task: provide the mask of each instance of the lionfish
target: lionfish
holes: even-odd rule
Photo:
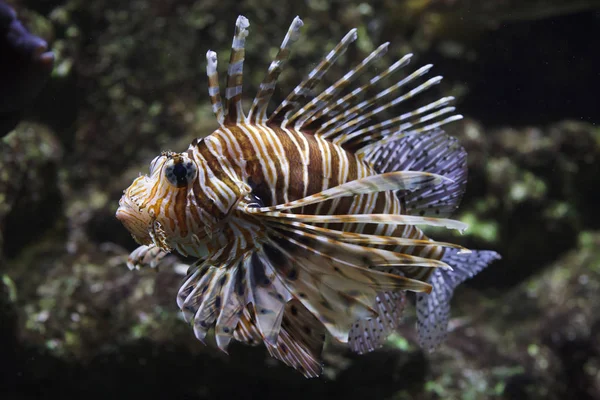
[[[467,225],[447,218],[459,205],[467,180],[466,151],[439,127],[463,117],[453,114],[452,97],[446,97],[378,123],[374,118],[383,111],[400,104],[441,81],[439,75],[404,91],[409,84],[426,74],[433,66],[425,65],[371,97],[367,92],[410,62],[412,54],[404,56],[364,84],[348,87],[362,72],[385,54],[389,43],[383,44],[333,84],[316,95],[315,86],[357,37],[357,30],[352,28],[326,56],[270,115],[266,109],[303,22],[296,16],[270,66],[247,115],[242,108],[242,82],[248,19],[238,16],[228,70],[224,107],[220,95],[216,52],[207,51],[208,92],[219,127],[208,137],[195,139],[185,152],[164,152],[152,161],[148,176],[139,176],[124,192],[116,215],[140,245],[128,258],[129,268],[154,266],[170,251],[195,258],[177,295],[177,304],[199,340],[203,341],[213,327],[216,344],[225,353],[232,339],[249,344],[264,343],[271,355],[311,378],[322,372],[321,353],[327,333],[360,354],[379,348],[399,326],[408,292],[416,292],[417,329],[420,345],[430,351],[438,346],[446,336],[452,294],[457,285],[486,267],[498,254],[492,251],[470,251],[458,245],[428,239],[418,225],[464,230]],[[393,93],[401,90],[405,92],[389,100]]]

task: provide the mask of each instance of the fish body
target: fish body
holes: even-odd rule
[[[458,207],[466,182],[466,153],[455,139],[445,134],[439,127],[461,117],[453,114],[450,96],[381,122],[375,122],[376,115],[399,104],[439,82],[439,76],[412,87],[432,66],[421,67],[373,97],[365,96],[367,90],[410,62],[409,54],[364,84],[342,94],[355,78],[388,50],[385,43],[330,87],[316,95],[312,92],[327,70],[357,37],[352,29],[269,116],[266,109],[277,80],[303,22],[295,18],[246,116],[241,105],[244,47],[249,25],[244,17],[237,18],[223,106],[218,83],[216,53],[207,52],[209,93],[220,128],[207,137],[194,140],[184,153],[165,152],[152,161],[149,175],[137,178],[122,196],[117,216],[140,245],[130,256],[129,267],[141,267],[171,251],[197,258],[177,295],[177,304],[201,341],[213,327],[218,347],[225,352],[232,339],[251,344],[263,342],[271,354],[311,378],[321,373],[320,355],[326,332],[360,354],[381,347],[389,334],[397,329],[406,303],[406,292],[416,292],[419,337],[422,346],[430,351],[440,344],[445,334],[449,315],[449,303],[454,287],[499,257],[494,251],[471,252],[455,244],[437,242],[425,236],[419,224],[464,230],[465,224],[446,218]]]
[[[54,54],[48,50],[48,45],[44,40],[30,33],[23,25],[12,8],[0,1],[0,134],[0,138],[12,131],[20,119],[24,110],[39,93],[46,83],[52,70],[54,62]]]

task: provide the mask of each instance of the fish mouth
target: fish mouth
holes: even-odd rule
[[[128,196],[124,195],[121,199],[117,210],[115,216],[131,234],[135,241],[139,244],[144,245],[148,245],[152,243],[152,240],[149,234],[148,229],[151,222],[150,216],[145,211],[140,209]]]

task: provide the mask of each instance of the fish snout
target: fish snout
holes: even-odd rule
[[[141,209],[125,194],[121,199],[115,215],[116,217],[132,235],[139,244],[148,244],[152,243],[148,230],[151,221],[148,213]]]

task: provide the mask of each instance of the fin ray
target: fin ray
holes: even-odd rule
[[[474,251],[469,254],[461,254],[451,249],[447,249],[442,259],[453,267],[453,271],[443,271],[437,268],[430,277],[433,288],[432,292],[428,295],[417,294],[417,329],[420,346],[429,352],[435,350],[445,338],[450,315],[450,302],[454,290],[458,285],[487,267],[493,261],[500,258],[497,252],[491,251]]]
[[[295,221],[313,223],[362,223],[375,224],[398,225],[425,225],[449,228],[458,230],[462,232],[467,229],[468,225],[462,222],[455,220],[443,218],[424,217],[408,215],[390,214],[358,214],[336,215],[316,215],[294,214],[276,211],[260,213],[257,210],[256,213],[268,218],[278,221]]]
[[[279,225],[284,229],[290,229],[295,228],[319,233],[336,239],[345,242],[357,244],[366,244],[370,246],[380,245],[387,246],[410,246],[414,247],[421,246],[436,246],[454,248],[466,253],[471,252],[468,249],[454,243],[434,241],[430,239],[415,239],[403,237],[389,236],[384,236],[342,231],[334,230],[314,225],[297,222],[287,222],[283,223],[273,222]]]
[[[355,67],[348,72],[341,78],[308,103],[289,118],[289,123],[295,123],[294,127],[297,131],[302,129],[306,121],[316,113],[331,103],[336,95],[353,81],[363,69],[377,59],[381,58],[388,51],[389,42],[381,45]]]
[[[266,76],[260,86],[249,112],[249,119],[251,123],[255,122],[261,124],[265,123],[266,119],[267,108],[278,80],[280,74],[289,57],[291,46],[296,42],[299,37],[299,32],[304,23],[297,15],[291,24],[285,37],[275,58],[270,65]]]
[[[276,267],[272,265],[270,261],[263,251],[257,249],[246,260],[248,275],[248,282],[252,292],[252,304],[259,330],[266,343],[271,344],[275,344],[280,331],[285,304],[292,299],[291,294],[281,282],[275,271]]]
[[[244,114],[241,101],[242,97],[243,67],[245,55],[245,41],[248,34],[249,21],[245,16],[239,15],[236,21],[235,33],[233,39],[227,77],[227,85],[225,93],[226,103],[225,107],[226,113],[225,120],[225,124],[238,124],[247,122]]]
[[[341,55],[345,53],[349,45],[357,39],[357,29],[352,29],[345,35],[335,48],[328,53],[322,60],[308,75],[288,96],[277,108],[269,118],[267,123],[280,123],[283,128],[287,123],[287,118],[290,113],[298,107],[300,100],[309,96],[312,89],[319,83],[323,76]]]
[[[312,195],[291,202],[270,207],[262,207],[258,208],[250,207],[246,208],[247,211],[255,213],[262,213],[289,209],[301,207],[342,197],[359,195],[394,190],[406,190],[411,191],[420,188],[438,184],[447,178],[440,175],[417,171],[396,171],[377,175],[373,175],[347,182]]]
[[[406,295],[402,292],[379,292],[376,299],[378,315],[374,318],[357,320],[350,331],[348,344],[351,350],[359,354],[362,354],[373,351],[383,346],[389,335],[397,330],[399,326],[406,301]]]
[[[207,68],[206,68],[208,80],[208,90],[213,112],[217,119],[218,123],[222,126],[224,123],[224,111],[220,92],[219,79],[217,67],[218,66],[217,55],[214,51],[209,50],[206,55],[207,63]]]
[[[466,189],[467,175],[467,155],[465,151],[455,138],[449,136],[441,130],[436,130],[426,133],[406,136],[381,148],[369,155],[368,161],[372,164],[374,169],[381,172],[399,170],[410,170],[425,171],[436,174],[442,175],[448,179],[443,182],[414,190],[410,192],[406,191],[398,194],[402,199],[406,207],[406,212],[412,215],[449,217],[458,207]]]

